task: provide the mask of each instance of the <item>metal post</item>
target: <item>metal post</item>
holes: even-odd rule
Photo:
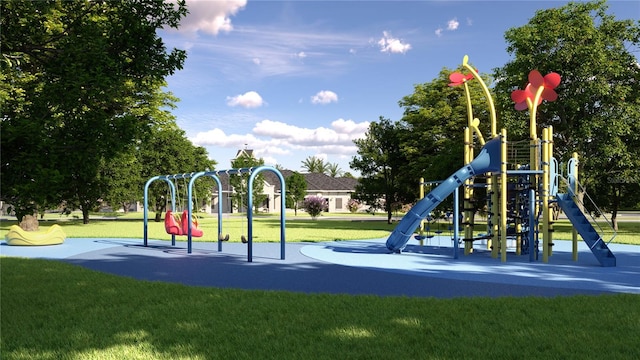
[[[459,229],[459,193],[460,187],[457,187],[454,193],[454,215],[453,224],[454,228],[453,232],[454,250],[454,259],[458,259],[458,252],[459,245],[458,247]]]

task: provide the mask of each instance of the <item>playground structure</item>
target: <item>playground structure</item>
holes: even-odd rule
[[[159,180],[168,183],[171,196],[171,208],[165,215],[165,229],[171,236],[172,246],[176,245],[176,235],[187,235],[187,253],[192,253],[192,237],[204,237],[204,232],[197,227],[197,220],[194,220],[193,202],[194,184],[197,179],[204,176],[208,176],[214,179],[218,188],[218,199],[222,199],[222,184],[219,177],[220,174],[233,175],[249,174],[248,184],[247,219],[247,237],[243,237],[242,242],[248,245],[247,259],[249,263],[253,261],[253,187],[256,176],[262,171],[271,171],[279,178],[281,187],[280,244],[280,259],[285,260],[285,181],[280,171],[267,165],[254,168],[245,168],[166,175],[154,176],[147,181],[144,187],[144,206],[143,235],[144,247],[148,246],[148,200],[149,186],[154,182]],[[187,190],[187,209],[183,211],[179,218],[175,217],[176,205],[176,186],[173,182],[178,179],[189,179]],[[228,240],[228,235],[223,235],[222,220],[222,206],[218,206],[217,223],[217,230],[218,251],[222,252],[222,242]]]
[[[578,159],[576,153],[567,164],[567,179],[561,175],[558,162],[553,156],[553,130],[551,126],[543,128],[540,139],[536,122],[537,107],[545,100],[554,101],[558,97],[554,90],[560,83],[560,75],[552,72],[543,77],[537,70],[530,71],[528,84],[525,90],[515,90],[511,95],[517,110],[529,109],[530,121],[529,142],[508,142],[506,129],[497,132],[495,107],[488,89],[475,69],[468,64],[468,56],[464,56],[462,67],[470,74],[452,73],[450,86],[463,85],[467,102],[468,123],[464,130],[464,166],[457,171],[425,196],[404,216],[387,240],[386,245],[389,250],[401,253],[417,229],[423,226],[423,220],[444,200],[453,192],[454,198],[453,232],[454,258],[458,256],[458,244],[461,239],[464,243],[464,252],[466,256],[473,252],[473,241],[486,240],[492,256],[506,263],[508,239],[515,241],[515,255],[528,255],[531,262],[539,259],[539,240],[542,236],[542,259],[545,264],[553,253],[553,213],[551,208],[557,205],[565,214],[574,227],[572,240],[573,260],[577,260],[577,234],[581,236],[601,265],[605,267],[616,266],[616,258],[607,246],[615,237],[615,232],[606,217],[594,204],[590,204],[609,225],[611,230],[604,230],[587,209],[583,201],[590,199],[578,181]],[[474,117],[467,81],[478,80],[489,105],[490,123],[490,140],[485,142],[483,134],[480,130],[480,120]],[[485,235],[474,237],[474,222],[473,191],[476,186],[485,186],[487,191],[487,226]],[[463,188],[463,216],[460,225],[459,196],[459,188]],[[475,140],[484,147],[474,159]],[[478,184],[473,181],[486,173],[486,182]],[[463,224],[464,238],[459,238],[459,226]],[[421,232],[417,239],[424,238]],[[610,234],[609,241],[603,239]]]

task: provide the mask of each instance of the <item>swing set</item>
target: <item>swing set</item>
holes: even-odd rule
[[[191,227],[191,235],[194,237],[202,237],[203,231],[198,228],[199,223],[196,215],[194,214],[190,217],[187,209],[182,205],[183,209],[182,213],[175,212],[175,204],[172,197],[172,209],[166,211],[164,225],[165,223],[165,229],[168,234],[175,235],[188,235],[189,227]],[[176,191],[177,199],[178,197],[177,204],[183,205],[180,199],[180,191]],[[185,181],[184,191],[185,189],[185,198],[187,195],[186,176],[181,178]],[[180,189],[177,183],[178,177],[177,179],[174,174],[175,188]],[[198,205],[197,195],[195,195],[195,201]],[[191,218],[191,224],[187,223]]]
[[[262,166],[255,168],[247,168],[212,171],[154,176],[147,181],[144,188],[144,247],[148,246],[148,194],[150,184],[158,180],[165,181],[168,185],[171,198],[171,209],[165,213],[165,231],[171,235],[172,246],[176,245],[175,236],[187,235],[187,252],[192,254],[192,237],[204,237],[204,231],[199,228],[198,221],[193,212],[194,184],[197,179],[202,176],[209,176],[216,181],[218,189],[218,200],[222,200],[222,184],[219,177],[220,174],[233,175],[249,174],[248,186],[247,217],[247,236],[241,235],[241,242],[248,245],[248,262],[252,262],[253,244],[253,230],[252,226],[253,216],[251,209],[253,208],[253,183],[257,175],[263,171],[270,171],[276,174],[281,184],[281,229],[280,233],[281,253],[281,260],[285,259],[285,184],[284,177],[277,169],[267,166]],[[181,179],[185,180],[190,179],[186,188],[186,196],[187,208],[183,210],[181,214],[176,213],[176,198],[177,190],[176,183]],[[229,234],[223,235],[222,228],[222,207],[219,202],[218,209],[218,251],[222,251],[222,242],[229,240]]]

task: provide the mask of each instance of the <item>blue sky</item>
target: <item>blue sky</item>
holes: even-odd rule
[[[184,68],[168,79],[168,90],[181,99],[173,113],[191,141],[207,149],[210,157],[218,162],[217,169],[227,169],[238,149],[250,148],[269,165],[279,164],[288,169],[300,171],[303,160],[311,156],[319,157],[357,175],[348,165],[357,151],[352,139],[363,137],[370,123],[381,117],[398,120],[403,116],[397,101],[413,93],[414,85],[432,81],[444,67],[455,68],[461,64],[464,55],[469,55],[470,62],[481,72],[489,72],[509,61],[503,36],[506,30],[525,25],[537,10],[563,6],[567,1],[310,1],[221,0],[186,0],[191,13],[181,22],[181,29],[159,32],[167,46],[188,50]],[[633,0],[609,1],[609,11],[619,19],[640,18],[640,2]]]

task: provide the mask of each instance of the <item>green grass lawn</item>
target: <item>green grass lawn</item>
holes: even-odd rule
[[[451,299],[334,295],[194,287],[157,282],[141,281],[102,273],[57,261],[0,257],[0,358],[5,359],[417,359],[640,359],[640,349],[637,345],[640,328],[640,296],[624,294],[595,296],[502,298],[495,299],[478,297]],[[309,220],[306,214],[286,220],[287,241],[316,241],[386,237],[396,224],[389,225],[383,220]],[[114,220],[94,219],[86,226],[78,220],[50,216],[40,224],[43,228],[59,222],[69,237],[142,237],[141,215],[131,214]],[[279,241],[279,217],[262,216],[255,219],[256,241]],[[224,218],[223,228],[236,242],[246,227],[246,221],[240,217]],[[640,223],[621,223],[621,234],[639,243]],[[207,242],[216,238],[217,218],[201,218]],[[161,223],[150,222],[150,238],[169,239]],[[555,238],[570,237],[571,226],[560,221],[556,226]],[[15,221],[3,221],[0,225],[2,237]]]
[[[323,241],[369,239],[387,237],[398,223],[387,224],[385,216],[351,216],[344,221],[339,218],[345,214],[327,214],[314,222],[306,213],[299,213],[298,216],[287,215],[285,233],[287,242],[310,241],[314,242]],[[55,223],[61,225],[68,237],[107,238],[143,238],[143,216],[140,212],[131,214],[114,216],[107,219],[101,215],[93,218],[87,226],[78,218],[48,214],[40,224],[43,230]],[[253,226],[254,242],[280,242],[280,218],[275,215],[259,215],[254,218]],[[247,234],[247,218],[242,215],[223,217],[222,230],[224,235],[229,234],[231,241],[240,241],[240,237]],[[640,221],[619,221],[619,231],[613,243],[636,244],[640,245]],[[205,234],[202,238],[192,238],[196,241],[217,241],[218,219],[207,215],[199,215],[199,223]],[[554,240],[571,240],[573,227],[568,220],[559,220],[554,225]],[[158,239],[169,240],[170,236],[165,231],[163,222],[154,222],[152,213],[148,225],[149,239]],[[444,231],[443,235],[452,236],[448,223],[443,221],[439,224],[430,224],[433,230],[439,228]],[[2,221],[0,225],[0,235],[4,236],[10,225],[16,224],[16,221]],[[482,223],[476,225],[477,233],[486,232]]]
[[[550,298],[465,298],[446,300],[424,298],[357,296],[318,294],[310,295],[276,291],[254,291],[193,287],[157,282],[139,281],[98,272],[60,262],[34,259],[0,258],[1,354],[4,359],[374,359],[640,359],[640,348],[637,344],[640,327],[640,295],[577,296]]]

